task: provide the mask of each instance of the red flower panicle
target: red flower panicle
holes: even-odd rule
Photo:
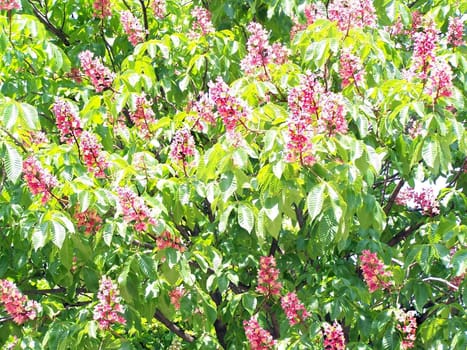
[[[433,22],[427,26],[424,31],[419,32],[415,32],[412,36],[414,41],[414,45],[413,64],[411,68],[411,72],[414,73],[420,71],[418,75],[420,79],[427,79],[427,73],[431,63],[435,60],[435,51],[437,46],[438,40],[438,32]]]
[[[51,190],[58,185],[57,179],[46,170],[42,168],[41,164],[32,156],[23,161],[23,176],[28,185],[29,189],[33,195],[40,194],[42,195],[41,201],[42,205],[47,203],[51,196]]]
[[[405,312],[402,310],[396,310],[396,316],[399,323],[397,324],[396,328],[401,332],[402,338],[401,349],[405,350],[413,348],[415,344],[416,336],[417,322],[415,316],[415,311],[411,311]]]
[[[164,0],[153,0],[152,3],[152,7],[155,17],[161,19],[165,17],[166,11],[166,1]]]
[[[94,54],[87,50],[79,53],[79,58],[81,63],[81,67],[85,74],[90,80],[96,91],[96,92],[100,92],[107,88],[111,86],[114,78],[114,74],[106,67],[101,63],[99,59],[94,59]]]
[[[89,210],[89,209],[83,212],[76,212],[74,216],[77,222],[77,226],[84,230],[85,235],[90,235],[96,233],[101,228],[102,220],[98,213],[94,210]]]
[[[383,262],[379,260],[376,253],[372,253],[368,250],[364,250],[360,258],[360,267],[362,271],[364,279],[371,293],[379,289],[389,289],[392,284],[390,281],[387,281],[388,278],[392,277],[392,273],[390,271],[386,271],[386,268]]]
[[[351,53],[349,49],[344,49],[340,57],[339,74],[342,80],[342,89],[349,85],[353,83],[357,84],[361,82],[363,78],[363,68],[359,58]]]
[[[101,19],[112,16],[111,15],[111,5],[110,0],[94,0],[93,5],[94,12],[93,15],[95,18],[99,18]]]
[[[93,314],[94,320],[98,321],[99,327],[104,330],[109,329],[112,324],[120,324],[125,325],[126,321],[122,314],[124,310],[121,304],[121,299],[119,295],[119,291],[110,278],[103,276],[101,280],[98,295],[99,303],[95,306]]]
[[[334,93],[326,93],[320,102],[321,110],[318,121],[318,132],[324,133],[330,137],[334,136],[337,134],[343,134],[347,133],[348,129],[346,118],[345,120],[346,109],[344,104],[342,95]]]
[[[301,322],[310,316],[310,315],[307,311],[304,306],[300,301],[295,293],[291,292],[281,298],[281,305],[291,326]]]
[[[152,103],[146,99],[146,95],[141,95],[136,97],[136,109],[134,113],[130,115],[131,120],[141,134],[141,136],[147,139],[151,136],[150,130],[152,125],[156,122],[155,114],[151,107]]]
[[[145,231],[148,229],[148,225],[156,225],[157,221],[151,216],[153,215],[151,211],[146,205],[141,197],[139,197],[132,191],[128,188],[123,188],[119,187],[117,191],[119,199],[119,203],[122,209],[124,221],[127,223],[134,222],[134,226],[135,230],[140,231]]]
[[[461,17],[450,17],[449,19],[449,23],[447,37],[448,42],[453,46],[460,46],[464,45],[463,35],[464,25]]]
[[[299,160],[302,165],[313,165],[317,159],[313,156],[312,145],[312,138],[314,134],[313,123],[313,118],[318,119],[319,106],[319,99],[324,90],[316,78],[312,73],[307,72],[307,74],[301,78],[299,86],[292,89],[289,94],[288,99],[288,105],[291,113],[287,123],[288,126],[287,161],[292,162]]]
[[[80,119],[70,103],[64,100],[58,99],[54,104],[52,108],[53,113],[56,119],[56,123],[58,128],[60,132],[60,136],[61,142],[65,142],[69,144],[77,142],[81,135],[83,131]]]
[[[428,94],[434,98],[435,102],[440,97],[452,97],[453,87],[452,80],[453,76],[451,68],[449,64],[443,60],[438,58],[431,64],[430,71],[425,89]]]
[[[260,269],[258,273],[258,285],[256,291],[266,296],[275,295],[280,295],[280,293],[282,286],[278,279],[279,275],[279,271],[276,267],[276,262],[274,256],[264,256],[260,258]]]
[[[208,125],[215,125],[216,121],[214,111],[215,104],[209,96],[208,94],[202,93],[197,101],[193,101],[189,106],[189,110],[196,113],[196,116],[190,116],[189,120],[193,122],[192,128],[200,132],[207,132]]]
[[[183,286],[179,286],[173,289],[169,292],[170,302],[174,307],[177,310],[181,309],[180,308],[180,300],[185,294],[185,290]]]
[[[18,289],[14,283],[8,280],[0,280],[0,301],[3,305],[8,314],[12,317],[14,322],[20,325],[26,322],[26,321],[35,319],[37,315],[41,310],[40,304],[33,300],[29,300],[27,296],[23,295]]]
[[[109,165],[102,151],[102,145],[98,143],[97,139],[95,135],[86,131],[81,135],[80,144],[80,148],[82,153],[83,161],[87,168],[89,172],[91,172],[98,178],[106,178],[104,171]]]
[[[120,19],[125,32],[128,36],[128,39],[133,46],[135,46],[139,43],[143,42],[145,38],[145,31],[144,29],[136,17],[129,11],[122,11],[120,14]]]
[[[181,162],[185,166],[189,165],[187,159],[191,157],[195,156],[196,152],[195,143],[192,135],[188,128],[183,128],[176,131],[170,146],[170,152],[169,154],[172,161],[177,162]]]
[[[256,319],[253,318],[248,321],[244,321],[243,323],[246,336],[249,342],[251,350],[265,350],[272,349],[276,343],[276,342],[272,337],[270,333],[261,327]]]
[[[188,34],[191,39],[196,39],[214,32],[215,30],[211,21],[211,14],[206,8],[196,6],[192,11],[192,17],[194,18],[194,22],[192,24],[192,29]]]
[[[267,79],[266,66],[270,63],[279,65],[286,62],[289,54],[287,49],[279,43],[275,43],[271,46],[268,41],[269,33],[263,28],[261,24],[252,21],[247,28],[251,34],[247,42],[247,48],[248,54],[241,62],[241,69],[247,74],[252,74],[260,70],[260,77]]]
[[[181,252],[183,252],[185,249],[180,240],[179,237],[173,235],[168,231],[164,231],[161,235],[156,238],[156,243],[158,250],[162,250],[166,248],[172,248],[177,250]]]
[[[0,0],[0,10],[5,10],[9,11],[10,10],[21,10],[22,8],[21,1],[19,0]]]
[[[364,26],[375,27],[377,18],[375,9],[371,0],[361,0],[357,1],[353,0],[333,0],[328,7],[328,16],[331,21],[336,21],[339,28],[343,31],[347,31],[352,27],[366,27]]]
[[[235,128],[239,123],[243,123],[249,114],[249,109],[244,101],[234,96],[230,90],[229,86],[224,82],[222,78],[218,77],[216,82],[209,82],[209,92],[210,98],[215,104],[217,111],[224,123],[227,133],[231,135],[235,133]]]
[[[395,201],[396,204],[411,207],[422,212],[423,215],[430,216],[435,216],[439,214],[439,204],[436,199],[436,196],[432,188],[423,188],[419,191],[409,187],[404,187],[399,193]]]
[[[324,350],[345,350],[345,339],[344,335],[343,330],[340,324],[334,321],[333,325],[325,322],[323,326],[324,330]]]

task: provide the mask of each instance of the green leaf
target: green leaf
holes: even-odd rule
[[[246,293],[246,294],[243,295],[242,300],[242,304],[247,311],[252,315],[255,311],[257,304],[257,300],[255,296]]]
[[[425,163],[437,173],[438,169],[439,169],[440,159],[440,152],[441,154],[439,142],[437,139],[432,140],[428,139],[426,139],[423,145],[422,152],[422,156]]]
[[[325,197],[324,191],[325,189],[325,185],[320,183],[312,188],[307,197],[307,207],[311,222],[312,221],[320,214],[322,210]]]
[[[0,110],[1,120],[3,125],[7,130],[11,131],[16,124],[19,115],[19,111],[18,104],[13,101],[7,101]]]
[[[22,170],[22,158],[18,151],[13,147],[7,143],[5,143],[6,154],[5,161],[5,168],[8,179],[15,184],[21,174]]]
[[[20,116],[22,120],[23,125],[31,129],[39,130],[40,129],[40,125],[38,115],[36,108],[26,103],[21,103],[21,111]]]
[[[250,233],[251,233],[252,230],[254,226],[254,216],[252,208],[246,204],[240,203],[237,208],[238,214],[238,222],[240,226]]]
[[[66,232],[65,227],[56,221],[51,221],[50,224],[51,222],[52,239],[53,243],[59,248],[61,248],[65,239],[66,235]]]
[[[455,275],[458,276],[466,272],[467,270],[467,249],[461,249],[454,254],[452,258],[452,262],[454,270]]]

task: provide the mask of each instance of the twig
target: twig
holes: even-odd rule
[[[446,284],[448,286],[456,291],[459,289],[458,286],[455,285],[444,279],[436,277],[429,277],[422,279],[423,282],[430,281],[434,281]]]
[[[168,329],[187,342],[192,343],[195,341],[195,338],[187,333],[175,324],[165,317],[160,310],[156,309],[154,316],[158,321],[165,325]]]
[[[405,182],[403,179],[401,179],[394,190],[385,207],[384,206],[384,211],[387,216],[389,213],[397,197]]]
[[[424,224],[424,222],[420,222],[416,224],[408,227],[396,234],[387,244],[392,247],[393,246],[394,246],[409,236]]]
[[[66,33],[65,33],[59,28],[58,28],[52,24],[46,16],[46,15],[41,12],[30,0],[28,0],[28,1],[32,7],[33,11],[35,15],[39,20],[39,21],[43,23],[47,29],[59,38],[65,46],[70,46],[70,42]]]

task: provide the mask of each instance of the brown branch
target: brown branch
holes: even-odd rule
[[[293,204],[297,219],[300,229],[303,229],[305,225],[306,219],[306,218],[301,209],[296,203],[293,203]]]
[[[394,190],[389,199],[384,209],[385,214],[388,215],[397,197],[405,182],[403,179],[401,179]]]
[[[399,232],[392,238],[388,242],[387,244],[392,247],[404,240],[424,224],[424,222],[420,222],[412,226],[410,226]]]
[[[174,333],[179,337],[187,342],[192,343],[195,341],[195,338],[187,333],[175,324],[165,317],[160,310],[156,309],[154,316],[158,321],[165,325],[168,329]]]
[[[143,14],[143,20],[145,31],[145,37],[147,41],[149,34],[149,29],[147,13],[147,8],[144,2],[144,0],[139,0]]]
[[[454,177],[446,186],[447,187],[451,187],[456,183],[459,178],[464,172],[467,167],[467,157],[466,157],[463,162],[459,170]]]
[[[46,15],[41,12],[30,0],[28,0],[28,1],[32,7],[33,11],[35,15],[39,20],[39,21],[43,23],[46,28],[61,40],[62,43],[66,46],[70,46],[70,41],[68,40],[68,36],[59,28],[58,28],[52,24],[46,16]]]

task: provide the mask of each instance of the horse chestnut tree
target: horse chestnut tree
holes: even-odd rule
[[[467,3],[454,0],[427,1],[315,0],[258,1],[94,0],[0,0],[0,245],[0,342],[2,349],[461,349],[467,348],[467,225],[467,169],[466,94],[467,51],[464,38]]]

